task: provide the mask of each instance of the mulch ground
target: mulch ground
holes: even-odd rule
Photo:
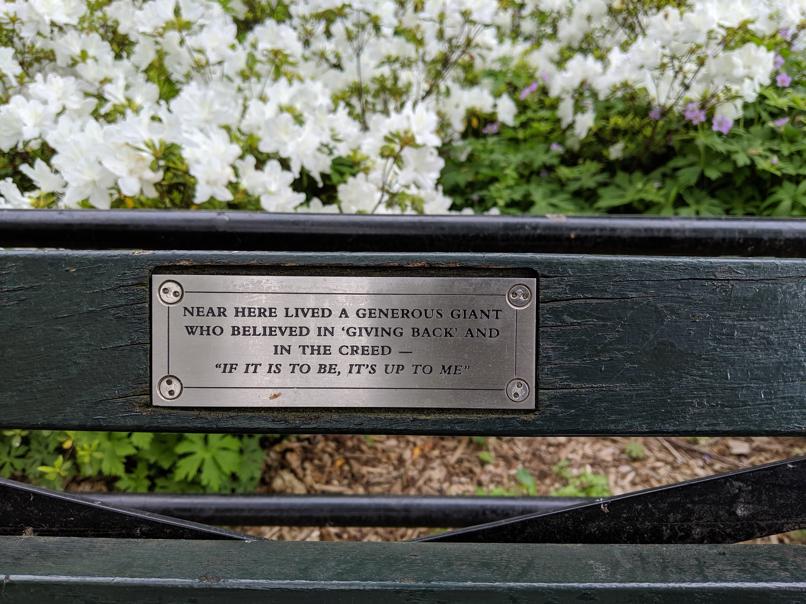
[[[747,437],[743,438],[592,438],[581,437],[513,438],[334,436],[290,436],[268,449],[261,492],[280,493],[470,495],[502,489],[513,494],[523,494],[516,473],[523,467],[536,479],[538,495],[548,495],[567,484],[567,474],[554,469],[562,462],[572,474],[591,473],[606,476],[610,491],[615,494],[671,483],[773,461],[806,453],[806,438]],[[250,527],[242,530],[271,539],[318,540],[405,540],[428,534],[432,529],[347,528],[331,527]],[[765,542],[785,542],[794,540],[791,534],[769,538]]]

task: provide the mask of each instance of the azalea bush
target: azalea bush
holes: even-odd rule
[[[0,6],[0,207],[79,207],[214,208],[359,212],[538,212],[649,211],[663,213],[797,213],[804,207],[803,90],[806,5],[802,0],[380,0],[295,2],[246,0],[14,0]]]

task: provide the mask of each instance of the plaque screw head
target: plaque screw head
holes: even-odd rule
[[[172,305],[178,303],[183,298],[184,291],[181,285],[177,281],[169,280],[160,284],[158,292],[159,297],[162,302],[167,305]]]
[[[532,292],[525,284],[516,284],[509,289],[507,295],[507,301],[512,307],[519,308],[525,308],[532,302]]]
[[[175,400],[182,394],[183,388],[182,382],[175,376],[171,375],[167,375],[160,379],[157,389],[161,397],[166,400]]]
[[[519,403],[525,401],[528,397],[530,392],[530,388],[527,382],[520,378],[516,378],[509,381],[506,387],[506,391],[508,398],[514,402]]]

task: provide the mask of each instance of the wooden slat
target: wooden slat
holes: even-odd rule
[[[2,596],[14,602],[165,602],[169,601],[234,602],[260,601],[305,603],[446,602],[479,603],[508,602],[588,602],[611,603],[634,602],[794,602],[806,599],[806,550],[801,546],[755,545],[721,546],[639,546],[478,544],[231,542],[25,537],[0,537],[0,574],[3,578]]]
[[[327,253],[10,250],[0,252],[0,340],[4,344],[0,372],[0,427],[200,431],[491,434],[633,434],[662,433],[805,434],[806,428],[806,265],[805,260],[625,257],[518,254],[367,254]],[[411,272],[440,267],[454,275],[469,267],[494,273],[501,269],[530,269],[539,277],[538,408],[535,412],[312,409],[252,409],[200,410],[151,407],[149,397],[149,331],[148,278],[154,269],[229,267],[270,272],[294,268],[318,274],[339,269],[348,273],[356,267],[410,267]]]

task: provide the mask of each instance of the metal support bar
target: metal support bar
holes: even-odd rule
[[[293,214],[250,212],[174,212],[139,210],[94,210],[66,211],[6,210],[0,212],[0,246],[55,247],[90,249],[119,249],[123,248],[215,250],[425,252],[504,252],[673,255],[806,257],[806,221],[756,218],[700,219],[637,217],[376,216]]]
[[[798,529],[806,528],[806,456],[775,463],[618,496],[600,499],[595,502],[555,512],[527,515],[466,528],[421,539],[421,541],[557,543],[628,543],[633,544],[666,543],[733,543]]]
[[[248,540],[248,537],[226,530],[137,510],[123,509],[88,500],[72,494],[57,492],[6,479],[0,479],[0,535],[17,535],[107,537],[150,539],[225,539]]]
[[[79,495],[86,499],[115,507],[135,509],[206,523],[221,525],[330,526],[393,527],[457,527],[478,524],[526,514],[553,511],[591,501],[585,498],[539,497],[487,497],[306,495],[203,495],[94,493]]]

